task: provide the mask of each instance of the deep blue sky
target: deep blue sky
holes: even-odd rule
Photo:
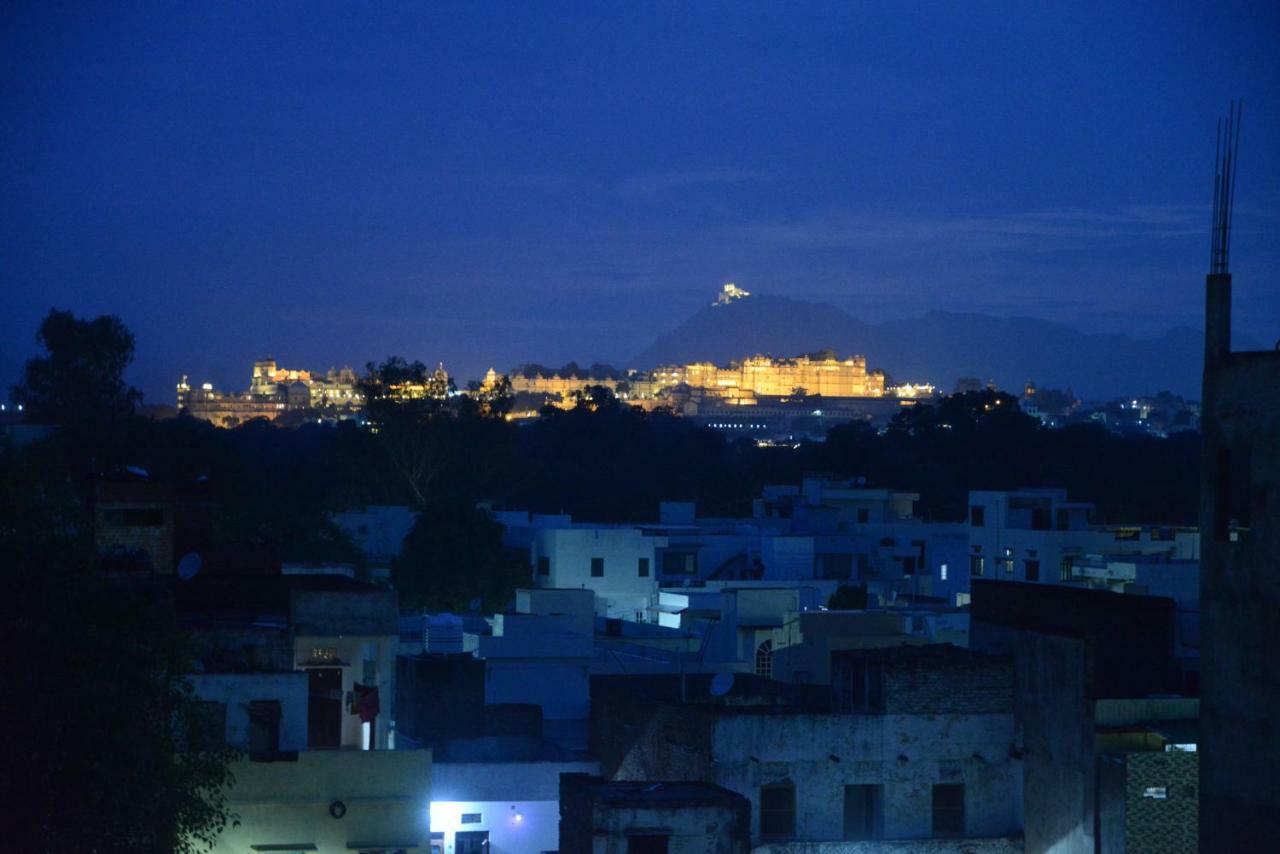
[[[319,369],[397,354],[445,363],[465,378],[522,361],[623,360],[707,302],[725,280],[756,291],[831,301],[870,321],[938,308],[1045,317],[1081,327],[1148,334],[1200,322],[1215,121],[1232,96],[1246,99],[1234,261],[1238,323],[1260,342],[1276,337],[1280,300],[1280,3],[793,4],[367,3],[0,4],[0,382],[11,383],[48,308],[120,315],[138,336],[135,380],[153,401],[170,403],[178,374],[242,389],[256,354]]]

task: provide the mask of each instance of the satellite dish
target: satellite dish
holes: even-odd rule
[[[711,696],[721,697],[726,695],[732,690],[735,679],[733,673],[725,672],[721,672],[716,674],[712,679],[709,688]]]
[[[177,573],[180,579],[188,581],[196,576],[202,566],[202,560],[198,554],[194,552],[189,552],[180,560],[177,566]]]

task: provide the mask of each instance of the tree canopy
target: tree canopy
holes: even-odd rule
[[[135,344],[133,335],[116,316],[101,316],[92,320],[79,320],[71,312],[52,309],[41,324],[36,338],[47,354],[35,357],[26,363],[21,380],[12,390],[14,400],[23,405],[32,420],[53,423],[121,418],[132,414],[141,399],[140,393],[125,382],[124,371],[133,360]]]

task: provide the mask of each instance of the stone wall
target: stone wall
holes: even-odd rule
[[[1173,751],[1128,754],[1126,764],[1125,819],[1125,854],[1194,854],[1198,849],[1199,793],[1199,754],[1194,752]],[[1153,797],[1162,791],[1164,797]]]

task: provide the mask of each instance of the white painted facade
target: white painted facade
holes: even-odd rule
[[[656,549],[666,545],[665,538],[646,534],[637,528],[623,527],[570,527],[535,529],[530,550],[531,567],[536,587],[590,589],[595,595],[595,610],[598,615],[640,621],[646,618],[657,591]]]
[[[306,750],[307,746],[307,722],[308,684],[306,674],[301,672],[283,673],[228,673],[194,674],[188,677],[196,696],[202,701],[222,703],[226,710],[225,740],[227,745],[242,750],[248,750],[250,746],[250,703],[257,701],[273,701],[279,703],[281,714],[278,729],[278,751]]]
[[[969,501],[969,560],[971,577],[1050,584],[1070,583],[1110,587],[1104,560],[1129,555],[1157,555],[1179,561],[1199,560],[1199,533],[1192,528],[1150,526],[1091,525],[1092,505],[1068,501],[1065,489],[1039,489],[1008,492],[990,491],[971,491]],[[1098,571],[1098,557],[1105,565]]]
[[[599,773],[598,761],[588,761],[439,762],[433,768],[433,791],[430,815],[433,843],[440,846],[440,854],[456,854],[457,832],[487,832],[491,854],[535,854],[559,849],[559,778],[561,773]]]

